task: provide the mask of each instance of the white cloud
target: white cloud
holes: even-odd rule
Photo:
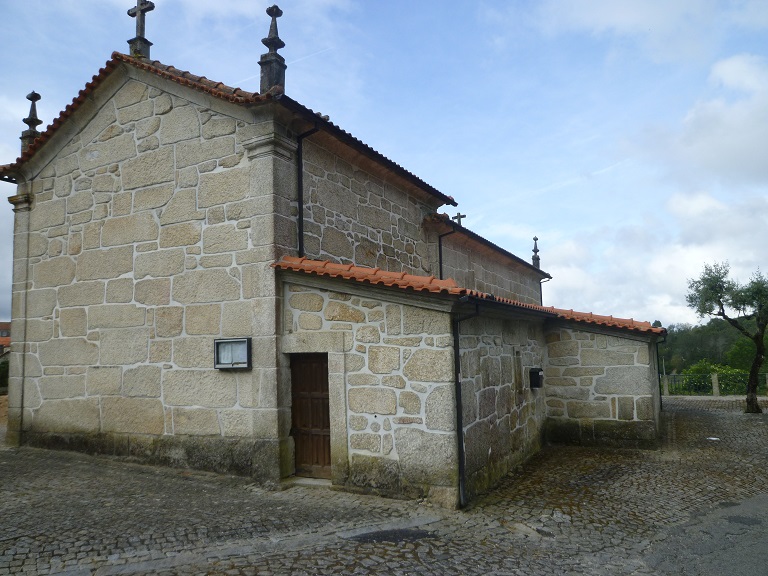
[[[552,34],[586,31],[594,35],[616,39],[629,38],[634,40],[655,59],[661,61],[682,60],[707,54],[719,39],[718,25],[719,11],[723,9],[716,0],[678,0],[674,2],[667,0],[548,0],[539,5],[539,26],[546,32]]]
[[[642,144],[653,163],[664,168],[671,179],[695,187],[717,183],[733,194],[743,189],[768,186],[768,166],[765,149],[768,138],[768,63],[762,58],[754,55],[742,54],[717,61],[711,68],[709,78],[713,91],[710,96],[694,103],[676,127],[650,130]]]

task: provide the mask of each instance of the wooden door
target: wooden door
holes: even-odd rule
[[[321,478],[331,478],[329,394],[328,383],[328,354],[293,354],[291,358],[292,404],[292,434],[295,446],[295,475]]]

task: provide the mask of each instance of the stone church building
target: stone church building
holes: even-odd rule
[[[142,21],[152,2],[140,1],[134,10],[138,29],[129,54],[116,53],[43,133],[36,131],[35,92],[19,159],[0,167],[1,179],[18,185],[10,200],[15,214],[8,442],[126,456],[140,461],[244,474],[272,487],[295,475],[320,477],[346,489],[431,500],[446,507],[460,506],[493,484],[547,441],[651,447],[657,439],[660,405],[655,343],[665,332],[646,323],[543,306],[540,284],[551,277],[540,269],[536,246],[532,263],[518,258],[442,213],[457,202],[286,94],[285,69],[274,6],[258,94],[232,88],[151,59]]]

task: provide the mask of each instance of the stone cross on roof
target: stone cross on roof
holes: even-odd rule
[[[456,222],[460,227],[462,224],[461,220],[467,217],[467,216],[459,212],[454,217],[453,215],[452,220],[456,221]]]
[[[130,56],[150,58],[150,48],[152,44],[145,37],[145,14],[150,11],[154,10],[155,6],[153,2],[146,0],[136,0],[136,6],[128,10],[127,14],[136,19],[136,37],[128,41],[130,49]]]

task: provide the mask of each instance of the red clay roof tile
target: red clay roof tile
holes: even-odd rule
[[[496,297],[491,294],[459,287],[453,279],[438,280],[433,276],[424,276],[385,271],[378,268],[363,267],[350,264],[339,264],[328,261],[286,256],[271,265],[275,268],[323,276],[333,277],[375,285],[381,285],[423,292],[456,296],[466,296],[539,312],[565,320],[645,333],[661,335],[667,331],[663,328],[653,327],[650,323],[574,311],[521,302],[512,299]]]

